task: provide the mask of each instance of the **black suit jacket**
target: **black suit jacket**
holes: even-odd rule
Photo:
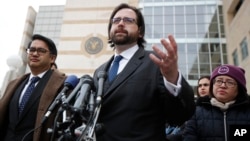
[[[25,139],[25,141],[31,140],[38,141],[49,140],[50,134],[47,133],[47,129],[52,127],[52,124],[54,120],[55,113],[53,113],[47,121],[41,127],[41,122],[43,117],[49,106],[53,101],[56,96],[60,91],[63,86],[64,81],[66,77],[65,74],[61,73],[56,70],[56,71],[49,70],[41,79],[33,91],[21,115],[18,115],[18,103],[20,95],[24,86],[27,82],[30,74],[25,74],[25,75],[10,82],[3,96],[0,100],[0,132],[1,130],[0,136],[2,140],[5,136],[5,140],[14,140],[21,141],[24,136],[30,131],[36,128],[35,130],[28,135]]]
[[[124,69],[111,84],[106,79],[104,87],[102,106],[98,122],[104,124],[104,133],[97,137],[97,141],[161,141],[165,140],[165,123],[170,122],[173,124],[181,124],[190,118],[193,113],[195,108],[193,90],[183,77],[181,84],[182,86],[181,91],[177,97],[171,95],[164,85],[163,78],[157,65],[153,63],[149,57],[149,51],[146,51],[142,48],[139,49],[127,64]],[[102,65],[95,71],[94,76],[95,83],[97,88],[98,77],[97,79],[98,71],[108,71],[110,65],[113,59],[113,56],[108,62]]]

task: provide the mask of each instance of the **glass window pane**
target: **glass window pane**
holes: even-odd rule
[[[202,63],[209,63],[210,62],[209,59],[209,53],[199,53],[199,62]]]
[[[200,23],[205,23],[205,16],[203,15],[196,15],[197,17],[197,21],[198,25]]]
[[[176,33],[180,33],[184,34],[185,32],[185,27],[182,23],[181,25],[175,25],[175,31]]]
[[[205,52],[209,52],[209,45],[207,43],[203,43],[198,45],[199,47],[199,52],[201,53]]]
[[[165,28],[165,34],[173,34],[174,32],[174,27],[175,26],[171,25],[167,24],[169,25],[165,25],[164,30]]]
[[[175,15],[183,15],[184,13],[184,6],[178,6],[174,7],[175,9]]]
[[[148,38],[152,38],[153,34],[152,35],[153,30],[152,32],[152,26],[147,24],[145,26],[146,31],[145,29],[145,37]]]
[[[161,25],[155,25],[155,26],[154,30],[155,29],[154,33],[154,37],[157,38],[162,38],[163,36],[163,26]]]
[[[185,54],[186,50],[185,52],[185,43],[177,43],[178,49],[178,53],[180,53]]]
[[[152,24],[153,18],[154,17],[147,15],[149,16],[144,16],[145,23],[148,24]]]
[[[182,64],[185,65],[186,63],[186,54],[184,53],[185,54],[181,53],[178,53],[178,64]]]
[[[187,46],[187,53],[190,54],[197,54],[197,44],[195,43],[188,43]]]
[[[193,6],[186,6],[185,9],[186,7],[185,12],[185,14],[190,15],[194,15],[195,13],[195,7]]]
[[[144,7],[143,9],[144,15],[152,15],[153,11],[153,8],[151,7]]]
[[[192,24],[196,23],[195,16],[196,15],[186,15],[186,23],[188,24],[192,23]]]
[[[158,16],[154,16],[154,24],[163,24],[163,18],[160,14],[160,16],[156,15]]]
[[[173,13],[173,7],[171,6],[165,6],[164,9],[164,14],[167,15],[171,15],[172,17]]]
[[[182,15],[177,15],[179,16],[175,16],[175,23],[178,24],[184,24],[184,16]]]
[[[186,30],[188,34],[191,33],[196,33],[196,25],[194,24],[187,24],[186,26]]]
[[[155,7],[154,9],[154,13],[161,14],[163,14],[163,7]]]
[[[165,24],[174,24],[174,20],[173,15],[165,15],[164,20],[165,20]]]
[[[205,6],[201,5],[197,5],[196,8],[197,14],[202,15],[206,14],[205,10]]]
[[[200,73],[201,75],[205,75],[210,74],[210,64],[208,63],[200,63],[199,67],[200,65]]]

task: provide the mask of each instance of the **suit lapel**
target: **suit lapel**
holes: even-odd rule
[[[142,63],[142,59],[144,56],[144,49],[140,48],[138,50],[130,60],[127,64],[123,70],[112,83],[111,85],[110,83],[110,86],[104,94],[104,96],[106,96],[110,93],[118,86],[131,76],[136,70],[143,62]],[[105,82],[108,83],[108,81]],[[108,64],[110,64],[109,62]],[[111,60],[112,62],[112,59]]]
[[[47,71],[43,77],[42,77],[37,85],[33,91],[27,103],[26,104],[24,109],[21,115],[20,114],[20,119],[27,114],[29,109],[31,108],[29,107],[35,106],[34,104],[38,102],[36,101],[39,101],[41,95],[45,86],[46,86],[48,80],[51,74],[51,70],[50,70],[48,71]]]

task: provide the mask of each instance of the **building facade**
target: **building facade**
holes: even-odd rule
[[[103,0],[100,4],[99,0],[85,0],[84,3],[80,0],[67,0],[65,6],[40,6],[39,10],[36,17],[34,27],[33,34],[39,33],[52,38],[56,43],[58,50],[58,56],[56,61],[59,70],[69,75],[74,74],[80,77],[86,74],[92,75],[96,68],[110,58],[114,51],[108,45],[107,29],[109,17],[114,7],[121,3],[127,3],[135,6],[141,9],[145,19],[146,29],[145,38],[147,42],[146,49],[151,51],[151,46],[155,44],[160,47],[160,39],[167,37],[168,34],[172,34],[176,39],[178,46],[178,58],[179,68],[181,72],[191,85],[195,88],[197,84],[197,79],[204,75],[209,75],[216,66],[227,63],[233,64],[233,61],[228,56],[232,55],[231,44],[227,43],[224,25],[224,13],[228,11],[223,6],[229,4],[225,1],[219,0],[135,0],[119,0],[115,1],[109,0]],[[249,42],[249,33],[245,40]],[[24,35],[30,37],[32,35]]]
[[[248,0],[223,0],[223,10],[225,14],[224,18],[225,24],[228,52],[228,60],[229,64],[233,64],[237,66],[239,66],[245,69],[245,75],[247,79],[247,89],[250,90],[250,84],[249,86],[250,78],[250,55],[249,57],[250,49],[250,14],[249,16],[250,10],[250,1]]]
[[[211,71],[217,66],[221,64],[227,63],[227,52],[225,35],[223,19],[222,0],[206,0],[202,1],[194,0],[145,0],[139,4],[142,10],[145,17],[146,25],[146,37],[148,44],[147,48],[150,49],[152,44],[160,46],[159,42],[160,38],[165,37],[169,34],[173,34],[176,39],[178,46],[179,68],[182,73],[192,86],[196,87],[198,78],[205,75],[210,75]]]

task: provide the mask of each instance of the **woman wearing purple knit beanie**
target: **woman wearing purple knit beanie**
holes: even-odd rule
[[[250,104],[249,97],[247,93],[246,85],[245,70],[239,67],[231,65],[226,64],[217,67],[213,71],[211,75],[210,82],[210,97],[201,98],[197,104],[196,111],[192,118],[187,122],[185,127],[183,137],[184,141],[229,141],[239,140],[243,141],[246,138],[249,141],[250,129]],[[249,131],[244,135],[249,137],[243,138],[237,131],[244,128]]]

